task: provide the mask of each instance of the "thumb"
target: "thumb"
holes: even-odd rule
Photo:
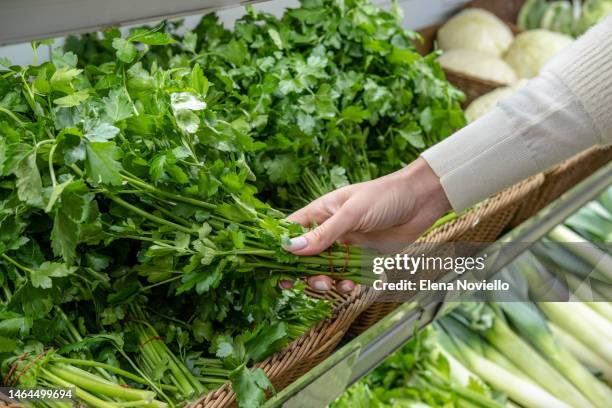
[[[322,224],[316,228],[299,237],[291,239],[290,244],[284,248],[297,255],[312,255],[317,254],[325,250],[346,233],[352,230],[354,225],[352,217],[341,209],[329,218]]]

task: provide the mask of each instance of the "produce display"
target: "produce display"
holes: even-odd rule
[[[298,257],[282,249],[289,239],[303,234],[308,228],[286,221],[289,213],[332,189],[387,174],[408,164],[423,151],[487,112],[501,99],[517,91],[573,39],[550,29],[574,35],[606,14],[608,1],[585,1],[578,18],[567,13],[566,2],[526,2],[518,23],[529,30],[515,36],[507,24],[486,10],[464,10],[439,29],[437,39],[440,50],[422,57],[414,48],[419,34],[401,28],[402,12],[394,1],[391,12],[377,8],[368,0],[304,0],[278,17],[249,8],[231,30],[224,28],[215,14],[206,15],[194,29],[186,31],[180,22],[134,28],[124,35],[117,28],[67,39],[63,49],[54,49],[51,62],[37,63],[38,42],[33,42],[34,64],[21,67],[0,56],[0,376],[4,387],[73,388],[79,403],[92,408],[183,407],[229,382],[241,408],[258,408],[276,390],[258,363],[284,348],[332,315],[334,307],[345,298],[336,294],[323,298],[311,296],[301,278],[318,274],[370,284],[362,269],[366,254],[359,248],[337,244],[321,255]],[[557,245],[554,251],[541,241],[505,270],[532,297],[572,293],[576,302],[458,303],[333,403],[331,408],[518,407],[608,407],[612,398],[612,306],[598,300],[611,298],[612,259],[607,252],[612,235],[612,188],[550,232],[546,240]],[[443,68],[506,85],[474,101],[464,113],[460,105],[465,95],[446,81]],[[71,402],[29,401],[27,408],[70,408]],[[290,290],[278,284],[286,278],[295,282]],[[590,293],[580,289],[588,276]],[[563,277],[563,286],[548,284]],[[441,218],[437,226],[457,215]],[[538,283],[526,289],[525,281]]]
[[[446,51],[457,49],[468,49],[494,55],[499,57],[503,55],[513,41],[513,34],[509,27],[501,20],[496,16],[490,12],[482,9],[476,9],[470,8],[459,13],[450,19],[438,30],[437,36],[438,44],[441,50]]]
[[[515,37],[507,24],[491,13],[480,9],[467,9],[449,20],[437,31],[437,45],[444,52],[439,59],[444,68],[476,78],[495,82],[505,85],[510,85],[522,78],[530,78],[536,76],[544,65],[553,57],[573,41],[571,37],[544,29],[535,29],[522,32]]]
[[[532,29],[541,28],[566,34],[566,35],[577,36],[583,33],[608,15],[612,14],[612,1],[608,0],[559,0],[555,1],[537,0],[527,0],[522,6],[518,16],[518,24],[521,29]]]
[[[511,263],[504,274],[515,283],[514,288],[526,288],[532,298],[545,299],[548,290],[566,293],[569,288],[576,296],[573,302],[530,302],[520,301],[497,303],[464,302],[447,305],[450,311],[422,331],[332,404],[332,408],[365,407],[526,407],[607,407],[612,399],[612,307],[610,303],[590,301],[576,288],[589,273],[591,291],[605,290],[612,283],[611,268],[602,268],[611,257],[602,250],[609,245],[612,225],[612,187],[598,199],[588,204],[549,234],[549,239],[557,243],[578,242],[573,235],[584,234],[595,247],[584,246],[582,251],[559,251],[558,247],[552,252],[549,246],[538,244]],[[602,248],[597,256],[588,258],[598,247]],[[565,281],[565,286],[560,287],[551,283]],[[602,294],[598,294],[598,299],[610,299]]]
[[[511,66],[502,59],[487,53],[466,49],[455,49],[446,52],[441,55],[438,60],[441,66],[445,68],[481,79],[509,85],[514,83],[519,79]]]
[[[559,33],[552,32],[542,29],[535,29],[520,33],[514,40],[504,56],[504,60],[509,64],[517,75],[521,78],[529,78],[537,76],[541,68],[556,54],[573,42],[572,38]]]
[[[252,365],[279,350],[330,315],[330,302],[309,297],[299,282],[294,289],[280,290],[278,280],[327,273],[345,279],[362,280],[360,250],[338,246],[319,256],[298,257],[281,250],[282,242],[305,231],[301,226],[288,223],[276,205],[291,209],[332,188],[395,170],[466,122],[459,106],[462,94],[447,83],[434,55],[421,57],[410,42],[416,35],[399,27],[400,15],[380,10],[365,1],[329,1],[304,1],[300,8],[287,11],[281,19],[250,9],[231,32],[222,28],[214,15],[205,16],[196,29],[181,36],[171,33],[173,26],[134,29],[123,38],[117,29],[82,40],[83,60],[72,52],[54,51],[52,61],[19,67],[0,59],[0,306],[0,359],[4,384],[22,387],[75,385],[78,399],[93,408],[182,406],[230,380],[241,407],[259,407],[271,385],[262,370]]]

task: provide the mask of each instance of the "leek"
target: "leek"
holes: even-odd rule
[[[612,257],[594,244],[588,241],[564,225],[559,225],[549,232],[549,236],[555,241],[562,245],[575,255],[579,257],[594,267],[596,272],[603,276],[607,283],[612,283]]]
[[[609,364],[612,364],[612,325],[606,320],[593,311],[588,306],[574,302],[569,303],[551,302],[541,302],[537,305],[551,321],[574,336],[592,350]]]
[[[596,354],[573,336],[553,323],[549,323],[549,326],[552,332],[567,349],[581,362],[587,366],[601,373],[603,378],[608,384],[612,384],[612,366],[601,359],[601,357]]]
[[[506,316],[508,316],[513,326],[517,328],[519,334],[539,350],[542,355],[562,374],[569,380],[598,408],[607,408],[612,400],[612,390],[604,384],[600,382],[564,348],[552,334],[544,318],[533,304],[527,303],[511,302],[513,303],[499,303]]]
[[[496,348],[536,382],[560,399],[573,406],[582,407],[590,407],[594,406],[570,382],[554,368],[539,354],[507,325],[499,313],[494,313],[490,306],[486,306],[480,311],[482,319],[488,323],[488,327],[480,327],[478,332]],[[469,320],[475,318],[469,304],[464,304],[456,310],[450,315],[469,326],[475,324]]]
[[[526,407],[535,408],[564,408],[571,407],[531,381],[518,376],[481,356],[481,351],[489,346],[481,338],[468,330],[452,318],[445,318],[435,324],[444,347],[457,358],[464,361],[471,370],[495,388],[504,392],[514,401]]]

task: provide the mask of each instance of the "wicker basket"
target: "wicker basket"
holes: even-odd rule
[[[358,286],[349,296],[332,292],[324,296],[336,302],[333,318],[321,322],[306,334],[281,351],[273,355],[257,365],[263,369],[273,384],[276,390],[280,390],[296,380],[321,362],[330,355],[347,332],[352,323],[373,301],[374,293]],[[230,385],[226,384],[190,405],[190,408],[214,408],[237,407],[235,395]]]
[[[579,154],[569,159],[548,171],[543,173],[544,180],[541,186],[527,197],[524,203],[511,222],[510,226],[514,227],[533,216],[539,211],[581,181],[612,160],[612,147],[595,147]]]
[[[462,242],[483,243],[495,241],[509,225],[523,205],[526,198],[532,196],[544,182],[544,174],[539,174],[523,181],[496,195],[452,221],[439,227],[415,242],[418,243],[429,243]],[[381,301],[374,295],[371,304],[355,321],[350,327],[349,335],[353,336],[359,334],[377,322],[401,304],[387,301]]]
[[[513,23],[517,21],[517,17],[522,6],[526,0],[475,0],[468,3],[463,7],[468,8],[480,8],[491,12],[504,21],[513,22]]]

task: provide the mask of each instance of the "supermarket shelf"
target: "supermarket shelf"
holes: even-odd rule
[[[0,15],[0,45],[4,45],[48,38],[54,38],[73,33],[85,32],[98,30],[109,26],[126,25],[178,17],[229,7],[257,2],[252,0],[177,0],[171,1],[157,0],[5,0],[2,3],[2,11]]]
[[[381,363],[385,358],[412,338],[414,333],[434,320],[444,309],[444,302],[440,302],[440,296],[421,296],[401,306],[330,356],[330,357],[269,400],[265,407],[305,408],[315,406],[326,406],[339,396],[344,390],[364,376]],[[573,188],[547,207],[485,250],[489,254],[495,253],[495,259],[489,271],[492,275],[500,270],[527,249],[530,244],[537,241],[569,216],[594,198],[612,184],[612,164],[611,162]],[[457,275],[452,275],[443,280],[454,280]]]

